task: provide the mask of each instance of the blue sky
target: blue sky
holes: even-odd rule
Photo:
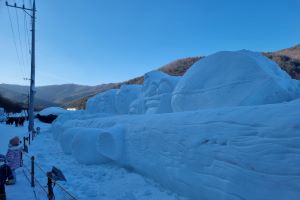
[[[292,46],[300,43],[300,11],[300,0],[142,0],[36,0],[37,7],[36,56],[36,85],[44,85],[70,83],[89,85],[97,85],[102,83],[119,82],[141,75],[179,58],[201,55],[208,55],[220,50],[230,50],[249,49],[255,51],[273,51]],[[4,0],[0,0],[0,46],[1,50],[0,59],[0,82],[27,85],[28,81],[22,79],[29,76],[29,54],[26,50],[24,26],[24,15],[20,9],[17,15],[14,9],[9,9],[11,15],[20,62],[17,57],[8,14]],[[22,4],[23,0],[8,0],[9,4],[15,2]],[[20,37],[20,43],[17,25],[17,18],[19,23]],[[22,46],[24,62],[22,60],[21,46]],[[31,0],[24,0],[27,5]]]

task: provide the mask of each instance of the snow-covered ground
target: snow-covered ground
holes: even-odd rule
[[[120,200],[155,200],[159,199],[170,200],[185,200],[186,198],[181,197],[174,193],[162,187],[155,182],[128,169],[122,168],[112,163],[100,165],[84,165],[79,163],[71,156],[63,153],[58,143],[55,142],[51,133],[47,131],[50,126],[36,121],[35,125],[41,127],[41,134],[37,136],[29,147],[29,153],[24,158],[24,164],[30,167],[30,156],[34,155],[37,164],[45,171],[50,171],[53,165],[62,170],[68,182],[60,182],[58,183],[78,199],[87,199]],[[29,182],[25,176],[23,170],[28,174],[25,168],[17,169],[17,185],[6,186],[8,200],[14,200],[35,199],[34,190],[38,199],[47,199],[45,194],[37,183],[35,189],[32,189]],[[7,150],[8,142],[10,138],[17,135],[22,137],[27,135],[27,127],[16,127],[3,124],[0,124],[0,140],[1,154],[5,154]],[[36,178],[46,190],[47,179],[45,175],[40,169],[36,167]],[[57,186],[55,186],[56,199],[70,199],[70,197]]]

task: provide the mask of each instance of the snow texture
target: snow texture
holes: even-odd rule
[[[74,125],[90,127],[93,123],[94,128],[107,129],[107,131],[98,134],[98,152],[124,166],[129,167],[146,176],[150,177],[169,189],[192,199],[258,199],[265,200],[288,199],[295,200],[300,198],[299,188],[300,174],[299,166],[300,162],[300,146],[298,133],[300,112],[298,108],[300,104],[300,99],[296,102],[261,106],[235,107],[220,109],[211,109],[188,112],[173,113],[169,114],[133,116],[128,115],[86,120]],[[125,126],[124,133],[118,128],[113,128],[116,124]],[[289,113],[289,117],[282,118],[283,113]],[[274,191],[274,186],[281,189]]]
[[[132,101],[128,114],[117,115],[115,104],[117,90],[109,91],[95,96],[88,101],[87,110],[79,114],[58,116],[51,130],[55,139],[59,142],[65,152],[70,153],[81,164],[93,164],[112,161],[112,163],[141,174],[154,180],[164,187],[190,199],[201,200],[221,199],[226,200],[280,200],[284,199],[295,200],[300,199],[300,168],[300,151],[299,120],[300,116],[299,81],[293,80],[274,63],[259,54],[243,50],[235,52],[219,52],[198,62],[181,78],[171,77],[161,72],[156,71],[145,74],[145,80],[140,93],[136,99],[132,98],[123,105],[118,105],[120,111],[122,106],[127,111],[128,102]],[[128,193],[123,198],[135,199],[134,195]],[[124,90],[124,94],[131,92]]]
[[[53,115],[59,115],[63,113],[70,112],[62,108],[58,107],[49,107],[47,108],[46,108],[39,112],[40,115],[45,116],[52,114]]]
[[[194,64],[186,73],[175,89],[172,99],[172,104],[173,110],[177,112],[200,109],[201,108],[211,108],[231,106],[259,105],[263,104],[278,103],[293,100],[297,95],[299,98],[299,82],[290,78],[288,74],[282,70],[276,63],[258,53],[242,50],[235,52],[226,51],[216,53],[201,60]]]
[[[141,92],[141,85],[122,85],[120,89],[117,91],[115,99],[116,110],[118,114],[128,114],[129,112],[129,107],[132,102],[136,99]]]
[[[71,145],[72,149],[72,153],[77,161],[84,164],[98,164],[105,163],[110,161],[108,158],[97,152],[97,146],[96,144],[98,140],[99,134],[102,130],[95,128],[79,128],[76,130],[74,130],[78,133],[73,136],[71,136],[70,140],[72,141]]]
[[[138,99],[133,102],[130,107],[130,114],[148,114],[165,113],[172,112],[171,104],[171,100],[172,92],[180,78],[174,76],[170,76],[160,71],[152,71],[145,74],[141,93]]]
[[[101,93],[100,93],[89,99],[86,104],[86,111],[90,113],[111,113],[115,114],[116,112],[115,102],[115,98],[117,91],[117,89],[112,89]]]

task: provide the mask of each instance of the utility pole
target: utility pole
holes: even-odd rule
[[[29,107],[28,112],[29,120],[28,131],[31,132],[34,130],[34,105],[35,85],[35,22],[36,18],[35,15],[36,9],[35,0],[33,0],[33,3],[32,8],[26,8],[24,4],[23,5],[22,7],[17,5],[15,2],[13,5],[8,4],[7,0],[6,2],[6,6],[16,8],[21,9],[27,14],[31,17],[32,21],[32,28],[31,32],[32,32],[31,51],[31,75],[30,82]],[[31,10],[31,14],[27,12]]]

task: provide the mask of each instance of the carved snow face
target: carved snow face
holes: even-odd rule
[[[155,83],[151,85],[149,92],[149,96],[145,97],[145,101],[146,113],[150,114],[161,113],[165,113],[172,112],[171,103],[172,92],[177,82],[178,81],[174,81],[170,76],[168,79],[166,78],[161,79],[157,86]]]
[[[172,112],[171,105],[171,95],[174,88],[179,78],[177,77],[170,76],[164,73],[158,71],[154,71],[149,73],[145,75],[145,82],[142,89],[143,93],[145,112],[145,113],[149,114],[162,113]]]

